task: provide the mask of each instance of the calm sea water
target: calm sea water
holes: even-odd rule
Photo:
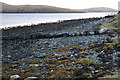
[[[103,17],[108,15],[112,15],[116,13],[110,12],[108,13],[4,13],[0,14],[0,16],[2,19],[2,26],[1,24],[0,28],[6,27],[10,27],[20,25],[24,25],[35,24],[39,23],[54,22],[60,20],[68,20],[75,19],[88,18],[99,17]]]

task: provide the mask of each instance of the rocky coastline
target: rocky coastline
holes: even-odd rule
[[[120,41],[119,34],[119,29],[117,29],[107,30],[106,28],[102,28],[102,29],[99,27],[103,22],[111,20],[115,16],[107,16],[103,18],[94,18],[82,19],[70,20],[60,21],[52,23],[44,23],[35,25],[27,26],[20,26],[11,28],[3,29],[2,30],[2,34],[3,34],[2,38],[3,44],[2,42],[2,47],[3,75],[3,79],[13,78],[15,77],[28,80],[29,77],[34,78],[37,80],[44,79],[57,79],[59,80],[59,78],[64,79],[75,80],[80,79],[82,80],[91,78],[94,79],[98,79],[99,77],[103,77],[106,75],[111,75],[117,72],[116,70],[120,70],[118,67],[120,66],[120,65],[118,65],[120,57],[120,52],[119,50],[120,46],[119,39]]]

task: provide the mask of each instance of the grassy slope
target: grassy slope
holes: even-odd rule
[[[120,28],[120,13],[118,13],[113,19],[105,22],[99,27],[101,28],[105,28],[112,29],[116,29]]]

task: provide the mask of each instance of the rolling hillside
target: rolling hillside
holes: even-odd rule
[[[87,12],[117,12],[117,10],[111,8],[103,7],[96,7],[94,8],[82,9],[78,10],[80,11]]]
[[[2,6],[2,12],[5,13],[9,12],[7,13],[11,12],[18,13],[31,12],[36,12],[40,13],[38,12],[43,13],[47,13],[56,12],[54,13],[60,12],[64,12],[62,13],[67,12],[81,12],[79,11],[78,11],[70,9],[60,8],[51,6],[43,5],[16,5],[18,6],[14,5],[11,5],[3,3],[0,2],[0,6]]]
[[[0,12],[7,13],[27,13],[27,12],[31,13],[29,12],[34,13],[70,13],[74,12],[74,13],[89,12],[116,12],[117,10],[109,8],[103,7],[90,8],[86,9],[69,9],[56,7],[44,5],[11,5],[4,3],[0,2],[0,6],[2,7],[2,11],[0,11]]]

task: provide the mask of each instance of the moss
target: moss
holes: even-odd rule
[[[119,44],[120,42],[120,37],[116,37],[118,38],[111,38],[110,41],[115,44]]]
[[[88,77],[91,77],[91,74],[89,73],[83,73],[82,77],[83,76]]]
[[[109,41],[105,41],[103,47],[104,50],[110,49],[114,49],[120,46],[120,38],[118,37],[116,38],[110,38]]]
[[[4,73],[3,74],[7,76],[5,77],[10,77],[12,75],[20,74],[20,70],[14,70],[16,71],[12,71]]]
[[[81,64],[90,64],[94,62],[94,59],[80,59],[79,61],[79,59],[74,63]]]
[[[89,55],[89,53],[84,51],[82,52],[81,53],[85,55]]]
[[[70,48],[80,48],[80,46],[78,45],[70,45],[72,46],[62,47],[56,49],[48,50],[44,50],[41,52],[66,52],[70,51]]]
[[[30,67],[26,69],[23,69],[27,71],[23,73],[20,72],[20,76],[24,77],[29,76],[30,76],[31,72],[32,74],[37,73],[40,71],[40,68],[36,67]]]
[[[50,65],[46,65],[46,67],[52,68],[56,67],[56,65],[48,64]]]
[[[87,49],[85,48],[79,48],[83,51],[85,51]]]
[[[52,59],[47,58],[43,59],[44,61],[44,63],[49,63],[53,64],[57,63],[57,59],[53,58],[55,59]]]
[[[11,65],[12,64],[5,64],[2,66],[2,70],[9,69]]]
[[[67,57],[67,55],[63,54],[58,54],[60,55],[48,56],[51,58],[56,58]]]
[[[43,70],[47,72],[43,74],[40,74],[39,77],[42,78],[62,78],[71,77],[75,76],[73,75],[76,70],[81,69],[82,69],[82,67],[70,66],[67,65],[67,63],[73,63],[71,62],[77,63],[81,62],[83,64],[88,64],[92,63],[92,60],[88,59],[89,60],[81,58],[75,59],[72,57],[69,56],[71,55],[61,54],[60,55],[48,56],[45,57],[41,59],[31,60],[27,60],[29,61],[25,63],[28,64],[32,64],[39,63],[40,60],[43,60],[43,65],[45,66],[40,67],[24,67],[20,70],[16,72],[15,70],[15,72],[11,71],[11,72],[4,74],[7,75],[8,75],[8,77],[13,74],[10,73],[19,74],[21,75],[19,76],[26,77],[31,75],[29,74],[33,74],[40,73],[40,70],[44,67],[45,67],[45,70]],[[82,51],[81,54],[85,55],[89,55],[90,54],[84,51]],[[21,70],[25,70],[25,72],[21,72]],[[58,66],[62,64],[64,66]],[[42,76],[43,75],[45,76]]]
[[[61,63],[71,62],[69,59],[67,60],[62,60]]]
[[[30,60],[25,64],[35,64],[41,62],[38,60]]]
[[[97,51],[98,52],[102,50],[102,48],[101,47],[97,47],[92,49],[93,51]]]
[[[73,75],[73,72],[69,72],[64,70],[58,70],[60,71],[55,71],[53,75],[48,78],[65,78],[69,75]]]
[[[96,43],[93,43],[89,44],[89,47],[92,48],[96,47]]]

